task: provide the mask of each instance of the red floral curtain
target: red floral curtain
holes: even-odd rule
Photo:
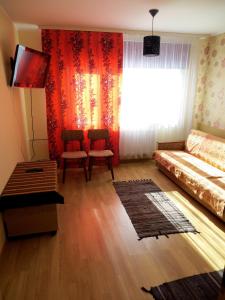
[[[59,30],[42,30],[42,45],[43,51],[51,55],[50,67],[46,85],[47,113],[47,121],[50,157],[53,159],[59,158],[63,150],[63,145],[61,139],[61,131],[64,129],[82,129],[86,132],[89,128],[108,128],[110,133],[110,137],[114,152],[114,163],[118,163],[119,155],[119,117],[120,95],[122,71],[123,43],[123,38],[121,33],[83,32],[79,31]]]

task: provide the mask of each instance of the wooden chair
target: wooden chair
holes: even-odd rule
[[[88,137],[90,140],[90,151],[88,152],[89,160],[89,164],[88,168],[89,174],[89,180],[91,180],[92,168],[96,159],[100,158],[104,158],[106,161],[108,165],[108,169],[111,170],[112,179],[114,180],[114,176],[112,164],[113,153],[111,149],[109,138],[109,133],[108,129],[92,129],[88,131]],[[105,146],[103,150],[94,150],[95,142],[100,140],[104,140],[105,142]]]
[[[67,163],[68,159],[70,161],[74,160],[80,162],[83,167],[86,181],[88,180],[87,175],[86,164],[87,158],[87,154],[83,146],[84,135],[82,130],[63,130],[61,136],[62,139],[64,143],[64,151],[61,156],[61,158],[63,161],[63,183],[65,182],[65,178]],[[68,144],[73,141],[78,141],[80,150],[68,151],[67,152]]]

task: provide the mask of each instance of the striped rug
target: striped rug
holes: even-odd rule
[[[201,274],[188,277],[174,281],[164,283],[156,287],[153,287],[149,290],[142,288],[143,291],[148,292],[153,295],[155,300],[215,300],[224,299],[222,293],[223,295],[221,288],[223,272],[221,269],[220,271],[216,271],[208,273]],[[222,296],[219,298],[219,294]]]
[[[114,187],[136,231],[139,238],[140,239],[148,237],[157,237],[163,235],[167,236],[171,234],[190,232],[197,233],[196,229],[192,225],[186,217],[158,186],[150,179],[145,179],[143,180],[129,181],[113,182]]]

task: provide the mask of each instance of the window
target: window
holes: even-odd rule
[[[152,57],[144,57],[142,53],[143,46],[142,39],[138,41],[136,40],[125,39],[124,44],[123,78],[121,108],[120,125],[121,132],[120,136],[120,154],[121,158],[150,157],[155,147],[156,139],[170,140],[171,139],[176,140],[185,137],[186,131],[190,129],[191,125],[192,107],[193,99],[187,98],[190,94],[187,90],[193,82],[190,71],[193,64],[191,55],[192,43],[188,42],[174,41],[161,43],[161,51],[160,56]]]

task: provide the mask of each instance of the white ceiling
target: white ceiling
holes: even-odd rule
[[[123,30],[151,30],[151,17],[148,11],[151,8],[159,8],[159,13],[155,18],[154,25],[155,31],[202,34],[216,34],[225,32],[225,0],[125,0],[0,0],[0,3],[14,22],[34,24],[45,26],[70,27],[99,28]]]

